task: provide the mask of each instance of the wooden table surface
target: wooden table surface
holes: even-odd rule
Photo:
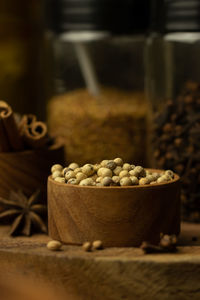
[[[15,278],[20,277],[29,278],[33,279],[35,283],[42,282],[49,284],[56,288],[64,290],[67,296],[66,299],[98,299],[111,299],[115,300],[122,299],[154,299],[169,300],[200,299],[200,225],[182,223],[182,233],[179,240],[178,252],[174,254],[158,254],[144,255],[140,249],[132,248],[109,248],[99,251],[88,253],[83,251],[81,247],[73,246],[64,246],[61,252],[51,252],[46,247],[46,243],[51,239],[47,236],[43,235],[35,235],[30,238],[21,237],[15,238],[7,237],[8,227],[0,227],[0,261],[1,275]]]

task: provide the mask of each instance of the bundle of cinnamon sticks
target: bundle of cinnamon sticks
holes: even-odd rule
[[[36,149],[45,147],[48,143],[49,139],[46,124],[37,120],[37,117],[34,115],[24,115],[18,122],[13,111],[11,107],[4,101],[0,101],[0,152],[4,152],[21,151],[29,149]]]

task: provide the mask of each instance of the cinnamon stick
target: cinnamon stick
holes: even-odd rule
[[[9,143],[8,138],[6,134],[3,122],[1,118],[0,119],[0,152],[9,152],[11,149],[11,147]]]
[[[37,121],[37,117],[35,115],[31,114],[26,114],[28,115],[23,115],[23,116],[20,122],[19,127],[20,135],[23,136],[25,134],[26,128],[30,126],[35,122]]]
[[[0,101],[0,148],[2,152],[6,152],[14,150],[15,151],[19,151],[23,149],[23,144],[19,131],[17,124],[15,120],[14,114],[11,107],[5,102],[4,101]]]
[[[38,121],[37,122],[36,116],[32,115],[24,115],[21,121],[20,126],[20,132],[26,145],[33,149],[41,148],[47,145],[48,139],[47,131],[47,127],[45,123]]]

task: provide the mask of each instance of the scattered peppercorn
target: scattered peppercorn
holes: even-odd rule
[[[62,245],[62,243],[58,241],[54,240],[50,241],[49,241],[47,245],[47,248],[52,251],[59,251],[61,249]]]
[[[83,250],[87,252],[90,252],[92,249],[92,244],[89,242],[85,242],[82,246]]]
[[[103,245],[102,241],[98,240],[96,242],[95,240],[92,244],[92,248],[95,250],[98,250],[103,249]]]
[[[162,253],[172,253],[177,251],[177,237],[174,235],[165,235],[161,234],[159,245],[153,245],[147,242],[143,242],[140,247],[143,251],[145,254]]]

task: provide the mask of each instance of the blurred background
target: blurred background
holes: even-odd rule
[[[80,72],[80,68],[73,45],[59,42],[58,35],[66,29],[67,32],[75,30],[88,30],[87,23],[88,19],[83,23],[81,18],[88,18],[91,22],[91,27],[89,30],[108,31],[111,35],[111,31],[116,30],[119,35],[133,34],[133,24],[131,24],[130,11],[129,12],[129,20],[119,15],[120,1],[113,2],[109,0],[106,5],[109,4],[115,16],[115,23],[113,26],[112,20],[108,21],[100,18],[91,21],[91,11],[87,15],[83,16],[85,10],[89,9],[94,10],[102,1],[85,1],[85,9],[81,1],[74,1],[76,6],[72,7],[72,1],[36,0],[27,1],[23,0],[16,1],[12,0],[0,0],[0,63],[1,67],[0,82],[0,92],[1,98],[10,103],[17,112],[22,113],[29,112],[36,113],[45,118],[45,111],[47,100],[51,99],[51,95],[84,86],[84,78]],[[123,88],[133,88],[137,90],[144,90],[143,40],[133,44],[130,40],[122,39],[121,43],[118,37],[112,44],[110,40],[101,39],[101,42],[92,37],[93,45],[89,45],[93,62],[94,61],[95,69],[101,80],[101,84],[107,83],[112,86],[118,85]],[[77,22],[76,17],[77,12],[79,12],[80,21],[79,28],[63,23],[68,21],[68,17],[73,19],[73,23]],[[60,16],[58,11],[56,15],[55,2],[57,9],[61,11],[65,5],[65,12],[68,6],[69,10],[68,16]],[[125,66],[129,64],[133,67],[134,71],[129,68],[128,72],[124,72]],[[131,1],[127,1],[127,5],[132,6]],[[70,17],[70,10],[75,12]],[[116,17],[119,17],[118,21],[116,24]],[[124,14],[128,13],[124,10]],[[93,11],[92,14],[97,13]]]
[[[1,99],[9,102],[15,110],[21,113],[28,112],[37,112],[39,115],[44,116],[44,108],[46,96],[45,85],[46,75],[45,73],[44,62],[44,3],[40,0],[29,0],[31,1],[21,0],[17,1],[11,0],[0,0],[0,64],[1,68],[0,77],[0,97]]]
[[[0,98],[11,104],[16,113],[36,113],[40,119],[47,121],[51,135],[58,137],[65,144],[66,164],[74,161],[80,164],[98,162],[106,158],[121,157],[126,161],[149,167],[172,169],[182,176],[184,191],[182,201],[184,208],[184,219],[199,222],[200,218],[199,205],[200,201],[199,182],[200,158],[198,154],[200,147],[199,135],[200,131],[199,114],[200,96],[199,77],[200,4],[199,0],[188,1],[182,0],[63,0],[0,0]]]
[[[17,3],[13,0],[6,1],[2,0],[0,4],[0,57],[1,63],[0,86],[0,98],[11,104],[14,110],[19,113],[35,113],[40,119],[47,120],[51,134],[59,137],[66,146],[66,162],[75,161],[80,163],[101,161],[109,153],[110,157],[121,156],[126,160],[133,160],[138,163],[145,163],[146,159],[145,147],[146,125],[145,121],[146,108],[144,90],[144,40],[149,20],[149,8],[147,0],[139,1],[125,0],[109,1],[95,0],[80,1],[64,0],[33,0],[29,1],[21,0]],[[102,139],[101,143],[97,143],[101,134]]]

